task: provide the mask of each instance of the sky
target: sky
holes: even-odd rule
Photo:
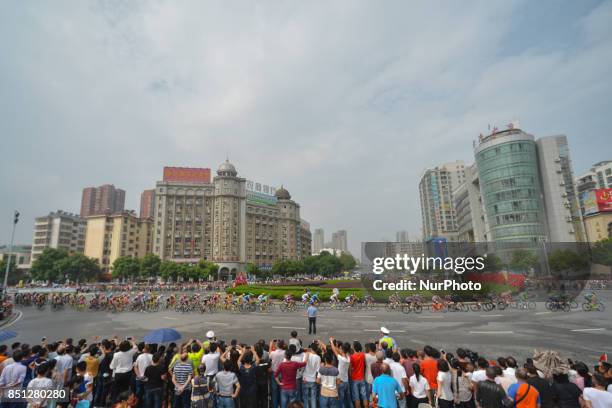
[[[145,1],[127,0],[42,2],[11,0],[0,9],[0,244],[9,242],[13,209],[19,209],[22,220],[17,226],[16,243],[31,243],[34,218],[58,209],[79,212],[82,188],[109,183],[126,190],[126,208],[138,210],[141,190],[154,187],[165,165],[217,168],[228,156],[242,177],[276,186],[284,185],[301,206],[301,214],[314,228],[324,228],[327,241],[334,230],[347,229],[350,250],[359,255],[360,242],[394,239],[396,230],[407,230],[415,240],[422,234],[417,184],[424,169],[455,160],[473,161],[472,141],[490,125],[499,127],[519,119],[522,129],[537,136],[568,135],[575,174],[584,173],[595,162],[612,158],[612,139],[608,120],[612,111],[612,1],[382,1]]]

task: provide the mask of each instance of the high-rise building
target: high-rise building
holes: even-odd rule
[[[542,189],[536,142],[533,136],[513,127],[503,131],[496,131],[485,137],[481,137],[475,148],[475,155],[482,197],[490,232],[490,240],[496,242],[538,242],[546,237],[546,218],[544,204],[542,198]]]
[[[575,179],[576,188],[579,200],[581,210],[583,215],[585,214],[584,207],[584,201],[593,196],[593,191],[597,189],[612,188],[612,160],[606,160],[594,164],[589,171]]]
[[[140,207],[140,212],[139,216],[143,219],[153,219],[154,215],[155,201],[155,189],[144,190],[141,194]]]
[[[456,161],[448,163],[426,170],[421,178],[419,185],[424,240],[428,240],[432,238],[445,238],[451,241],[456,240],[457,230],[456,216],[452,194],[455,189],[465,181],[465,166],[463,161]]]
[[[80,216],[85,217],[92,215],[110,214],[122,212],[124,210],[125,202],[125,191],[117,188],[113,185],[106,184],[98,187],[87,187],[83,189],[82,196]]]
[[[538,159],[539,168],[542,184],[542,190],[544,201],[548,239],[552,242],[578,242],[587,241],[584,233],[580,205],[574,183],[574,178],[568,143],[565,135],[543,137],[537,139]]]
[[[45,216],[36,218],[35,221],[31,260],[35,261],[46,248],[64,249],[71,254],[84,252],[85,240],[86,220],[77,215],[59,210]]]
[[[404,230],[402,230],[396,232],[396,242],[409,242],[409,235],[408,231]]]
[[[325,246],[324,234],[324,230],[322,228],[318,228],[314,230],[313,239],[313,254],[318,254]]]
[[[301,218],[300,223],[300,259],[303,259],[307,257],[312,255],[312,234],[310,230],[310,224]]]
[[[222,277],[234,276],[236,272],[243,271],[246,263],[253,263],[262,269],[270,269],[275,261],[282,259],[301,259],[304,246],[302,242],[304,225],[300,220],[300,207],[283,186],[279,189],[253,182],[239,176],[234,166],[227,160],[220,165],[212,182],[204,177],[194,180],[183,177],[167,178],[164,170],[164,180],[157,182],[154,221],[154,252],[164,259],[170,259],[181,262],[192,262],[202,258],[218,263]]]
[[[477,166],[475,164],[465,167],[465,182],[453,191],[453,200],[456,213],[457,229],[457,242],[486,242],[488,239],[488,225],[484,210],[480,189]]]
[[[126,256],[141,258],[146,254],[152,252],[152,219],[139,219],[134,212],[125,211],[121,213],[98,215],[87,217],[87,227],[84,254],[99,261],[102,273],[106,274],[111,272],[113,262],[119,257]]]
[[[346,230],[339,230],[336,232],[332,233],[332,248],[339,250],[343,252],[347,252],[348,250],[348,245],[347,234]]]

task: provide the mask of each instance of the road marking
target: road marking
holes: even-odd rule
[[[23,312],[18,310],[15,312],[19,315],[11,322],[8,323],[0,327],[3,329],[10,327],[19,321],[23,316]]]
[[[442,318],[445,316],[435,315],[433,316],[419,316],[417,317],[423,319],[430,318]]]
[[[575,332],[581,332],[598,331],[604,331],[607,329],[603,328],[588,328],[586,329],[574,329],[570,331]]]
[[[205,321],[202,323],[206,324],[219,325],[225,326],[229,325],[229,323],[219,322]]]
[[[163,316],[164,319],[173,320],[177,320],[179,319],[175,317]]]
[[[511,331],[471,331],[468,333],[473,334],[512,334],[515,332]]]
[[[365,329],[362,331],[367,332],[380,332],[380,329]],[[392,333],[404,333],[407,331],[401,330],[394,330],[390,329],[388,330]]]
[[[488,314],[484,315],[480,315],[480,317],[501,317],[504,315],[500,314]]]
[[[360,318],[376,318],[376,316],[374,315],[355,315],[351,317]]]
[[[545,312],[539,312],[535,313],[535,315],[539,315],[550,314],[553,312],[547,311]]]
[[[297,327],[279,326],[272,326],[273,329],[289,329],[302,330],[306,330],[306,328],[301,327]]]

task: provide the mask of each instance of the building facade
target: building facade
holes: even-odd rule
[[[46,248],[64,249],[71,254],[84,252],[85,242],[86,220],[80,216],[59,210],[35,219],[34,232],[31,256],[32,262],[35,261]]]
[[[451,241],[455,241],[457,237],[457,222],[453,199],[453,191],[461,185],[465,180],[465,165],[463,161],[455,161],[433,168],[425,170],[421,178],[419,185],[419,193],[421,206],[423,233],[423,239],[426,241],[433,238],[445,238]]]
[[[306,220],[300,219],[300,238],[301,250],[300,259],[304,259],[312,255],[313,250],[312,249],[312,234],[310,228],[310,224]]]
[[[96,215],[87,218],[87,227],[84,254],[89,257],[96,259],[100,265],[102,273],[107,274],[112,272],[112,264],[118,257],[129,256],[141,259],[145,254],[152,252],[152,220],[138,218],[135,213],[126,211],[118,214]]]
[[[125,201],[125,191],[117,188],[113,185],[107,184],[97,187],[88,187],[83,189],[82,195],[80,216],[85,217],[93,215],[100,215],[108,213],[118,213],[124,211]]]
[[[612,212],[599,212],[597,213],[591,214],[584,217],[584,224],[588,242],[593,243],[608,238],[612,238]]]
[[[334,248],[343,252],[347,252],[348,250],[348,246],[347,231],[345,230],[339,230],[333,233],[332,234],[332,248]]]
[[[313,249],[312,253],[314,254],[318,254],[325,246],[324,230],[322,228],[318,228],[314,230],[313,239]]]
[[[155,206],[155,189],[144,190],[141,194],[140,205],[140,210],[139,217],[143,219],[153,219]]]
[[[599,189],[612,188],[612,160],[608,160],[606,161],[602,161],[595,164],[591,167],[590,171],[576,178],[575,181],[579,202],[582,214],[585,215],[584,204],[586,199],[587,201],[594,190]]]
[[[299,259],[303,256],[304,240],[303,226],[300,220],[300,206],[292,200],[288,191],[282,187],[278,189],[249,181],[239,176],[234,166],[227,160],[219,166],[213,181],[182,179],[178,181],[164,180],[156,184],[156,206],[154,217],[154,240],[153,251],[163,259],[169,259],[180,262],[195,262],[203,258],[219,264],[221,276],[228,277],[244,270],[246,263],[252,263],[265,270],[270,269],[275,261],[282,259]]]
[[[9,246],[0,246],[0,262],[8,258],[10,253],[11,263],[13,263],[13,261],[18,269],[29,269],[31,265],[31,257],[32,245],[14,245],[9,253]]]

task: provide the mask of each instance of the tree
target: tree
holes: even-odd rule
[[[147,253],[141,260],[140,265],[140,275],[143,277],[152,279],[159,277],[160,271],[161,259],[156,255],[151,253]]]
[[[196,266],[197,270],[197,280],[207,280],[210,275],[216,277],[219,268],[218,265],[205,259],[201,259]]]
[[[69,256],[68,252],[63,249],[46,248],[32,264],[30,272],[32,279],[41,281],[46,280],[54,282],[58,280],[59,276],[56,275],[55,263]]]
[[[325,255],[321,256],[318,263],[319,267],[318,274],[326,277],[330,277],[338,275],[343,269],[343,265],[341,261],[338,257],[331,255]]]
[[[72,281],[88,281],[92,279],[97,278],[100,272],[100,268],[97,261],[80,253],[75,254],[59,260],[54,263],[55,276],[60,280],[66,278]]]
[[[502,270],[504,266],[502,261],[500,257],[495,254],[486,254],[486,257],[484,257],[484,266],[483,271],[488,272],[497,272]]]
[[[126,279],[124,278],[134,279],[138,277],[141,269],[140,263],[137,258],[129,256],[122,256],[124,257],[119,257],[113,262],[112,269],[112,274],[113,278]]]
[[[511,269],[525,273],[529,271],[538,264],[538,258],[532,251],[524,250],[517,250],[512,253],[509,265]]]
[[[14,285],[25,279],[25,274],[23,270],[17,268],[16,263],[15,256],[12,256],[9,268],[7,284],[10,285]],[[5,273],[8,260],[8,255],[6,254],[0,262],[0,273],[3,279]]]
[[[570,250],[555,250],[549,255],[548,260],[550,268],[555,272],[574,271],[584,271],[588,266],[588,260],[584,257]]]
[[[593,245],[592,250],[592,259],[594,263],[610,267],[612,273],[612,238],[608,238],[597,242]]]
[[[350,253],[344,252],[340,255],[339,259],[342,265],[342,270],[346,271],[350,271],[354,269],[355,268],[357,263],[355,259]]]
[[[180,268],[178,264],[174,262],[165,260],[160,263],[160,275],[165,281],[171,280],[175,281],[178,277]]]

